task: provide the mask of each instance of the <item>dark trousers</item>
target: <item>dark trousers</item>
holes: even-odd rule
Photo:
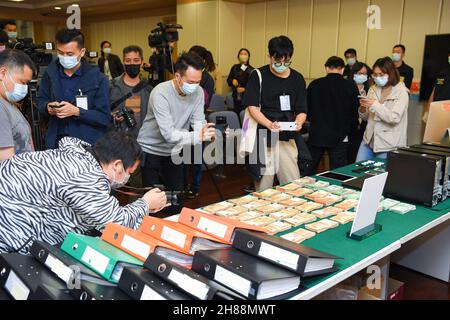
[[[144,167],[142,171],[143,183],[145,187],[152,187],[156,185],[163,185],[167,191],[181,191],[181,193],[178,197],[179,201],[178,200],[179,205],[175,205],[167,207],[162,212],[167,215],[171,215],[180,213],[183,206],[183,193],[185,184],[184,181],[184,164],[174,164],[170,156],[161,156],[145,153]]]
[[[318,167],[323,156],[326,150],[329,156],[330,162],[330,169],[332,170],[344,166],[348,164],[348,143],[340,142],[336,147],[332,148],[321,147],[313,146],[309,146],[310,151],[312,156],[312,171],[317,173]]]

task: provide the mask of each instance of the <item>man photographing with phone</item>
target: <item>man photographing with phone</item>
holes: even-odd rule
[[[181,55],[175,64],[175,78],[157,85],[151,92],[149,102],[147,115],[139,132],[138,141],[144,152],[143,184],[147,187],[158,185],[164,185],[167,191],[183,191],[185,186],[184,179],[184,163],[174,162],[174,158],[179,158],[184,145],[193,145],[213,139],[215,135],[214,123],[206,124],[204,112],[204,92],[199,85],[202,77],[203,61],[197,54],[188,53]],[[173,214],[179,213],[183,203],[182,198],[179,206],[173,206],[165,209],[166,213]],[[194,131],[188,131],[191,125]]]
[[[59,141],[66,136],[75,137],[92,144],[105,134],[112,122],[109,104],[109,86],[108,81],[98,68],[90,65],[82,59],[87,50],[84,46],[84,35],[78,30],[61,29],[56,35],[56,43],[58,55],[58,60],[50,64],[41,82],[38,99],[38,108],[41,113],[49,117],[49,124],[46,139],[46,148],[51,149],[58,148]]]

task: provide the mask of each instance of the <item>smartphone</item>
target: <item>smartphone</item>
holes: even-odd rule
[[[362,95],[358,95],[358,98],[361,99],[367,99],[367,96]]]
[[[355,178],[355,177],[339,173],[331,171],[329,171],[322,173],[317,175],[317,176],[326,178],[343,182],[350,180]]]
[[[297,126],[295,122],[279,122],[281,132],[282,131],[295,131],[297,130]]]
[[[216,118],[215,125],[215,129],[220,131],[223,135],[228,127],[227,121],[226,117],[222,116],[217,116]]]
[[[58,104],[59,105],[49,105],[49,107],[54,108],[61,108],[62,106]]]

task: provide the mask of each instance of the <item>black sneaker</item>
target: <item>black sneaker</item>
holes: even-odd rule
[[[185,194],[186,199],[195,199],[199,196],[199,192],[195,192],[191,190],[188,190]]]
[[[253,183],[247,186],[243,189],[246,193],[251,193],[255,192],[255,188]]]

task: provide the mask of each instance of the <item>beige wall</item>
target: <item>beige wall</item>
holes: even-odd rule
[[[232,64],[236,62],[236,54],[239,48],[246,47],[252,52],[251,62],[255,67],[267,63],[267,42],[272,36],[286,34],[293,40],[295,47],[293,66],[307,78],[316,78],[324,75],[324,62],[331,55],[343,56],[345,49],[353,46],[358,52],[359,60],[365,61],[370,65],[379,57],[390,55],[393,44],[404,43],[407,49],[405,61],[415,69],[415,79],[420,81],[425,35],[429,34],[450,33],[450,0],[289,0],[267,1],[244,4],[219,0],[201,1],[187,1],[179,0],[177,7],[177,20],[185,28],[180,34],[179,48],[187,50],[194,44],[203,45],[212,51],[224,77],[228,72]],[[379,5],[381,9],[381,30],[368,30],[366,24],[366,11],[369,4]]]
[[[139,45],[143,50],[145,59],[147,62],[151,54],[151,50],[148,45],[148,36],[151,30],[156,28],[157,23],[162,21],[167,16],[150,16],[148,17],[130,18],[121,20],[117,20],[97,22],[91,22],[83,26],[83,31],[85,31],[88,40],[87,47],[89,50],[96,51],[100,51],[100,43],[104,40],[109,40],[112,44],[112,52],[122,58],[122,52],[123,48],[129,45]]]

